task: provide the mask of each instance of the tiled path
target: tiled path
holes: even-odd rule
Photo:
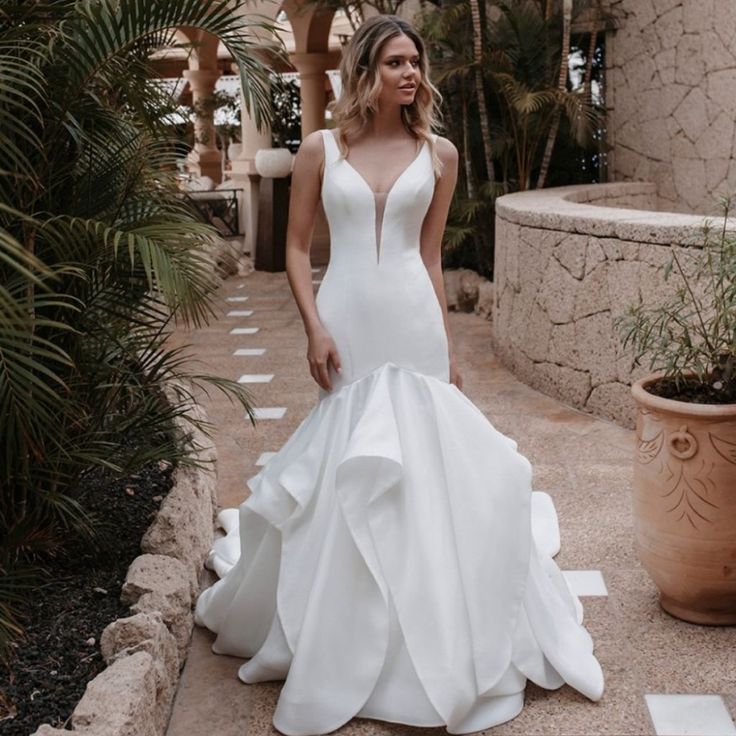
[[[535,489],[549,491],[555,502],[561,523],[562,549],[556,560],[583,597],[586,624],[593,637],[606,678],[606,695],[594,705],[567,686],[552,693],[528,684],[525,710],[517,719],[484,733],[505,736],[509,734],[622,735],[656,734],[702,736],[736,735],[736,627],[710,628],[687,624],[671,618],[658,607],[655,589],[639,565],[633,548],[630,494],[633,432],[579,413],[521,384],[491,356],[489,323],[471,314],[451,314],[450,321],[465,381],[464,390],[498,429],[514,438],[535,468]],[[222,318],[205,330],[179,335],[193,344],[201,369],[246,382],[263,416],[255,428],[245,421],[243,411],[214,393],[205,403],[217,428],[216,441],[219,458],[219,496],[222,507],[237,505],[247,497],[245,482],[287,439],[317,400],[317,387],[308,373],[304,332],[284,274],[257,273],[227,281],[221,291]],[[269,736],[277,733],[270,723],[281,684],[244,685],[235,675],[242,660],[210,653],[213,635],[195,626],[190,652],[177,693],[168,736]],[[442,736],[445,729],[417,729],[357,718],[334,734],[338,735]],[[319,287],[320,271],[315,271],[315,288]]]

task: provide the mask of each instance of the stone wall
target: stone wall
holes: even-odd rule
[[[675,288],[673,282],[663,282],[663,268],[670,258],[671,244],[688,245],[702,223],[701,216],[637,210],[656,201],[656,186],[649,183],[623,183],[554,188],[506,195],[497,200],[493,312],[494,352],[522,381],[575,407],[632,427],[634,411],[629,389],[632,380],[650,372],[645,368],[633,369],[631,355],[624,352],[613,320],[640,300],[650,304],[659,303]]]
[[[607,39],[607,78],[606,101],[609,108],[608,139],[613,146],[609,168],[612,181],[651,181],[657,186],[656,210],[711,214],[714,210],[716,194],[736,190],[736,3],[729,0],[608,0],[619,26]]]

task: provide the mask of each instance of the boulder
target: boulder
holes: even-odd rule
[[[250,255],[243,254],[238,260],[237,267],[237,276],[247,276],[255,270],[253,261]]]
[[[73,730],[103,734],[107,736],[159,736],[156,723],[156,674],[154,661],[149,653],[141,651],[117,660],[88,683],[84,695],[74,710],[71,718]]]
[[[455,311],[472,312],[478,299],[478,286],[484,279],[477,273],[469,269],[449,269],[444,272],[444,283],[448,310]]]
[[[176,640],[178,649],[180,666],[184,662],[193,624],[191,609],[191,592],[189,572],[183,563],[176,558],[163,555],[144,554],[135,559],[128,570],[121,594],[122,602],[129,604],[133,613],[152,613],[159,612],[163,621]]]
[[[179,658],[176,640],[164,624],[159,611],[150,613],[139,613],[133,616],[116,620],[107,626],[101,635],[100,646],[103,657],[108,665],[122,657],[129,656],[139,651],[146,651],[153,657],[156,680],[156,722],[159,733],[163,733],[168,720],[179,671]]]
[[[175,472],[173,488],[164,500],[154,520],[145,533],[141,542],[142,552],[173,557],[184,563],[188,571],[191,600],[195,598],[199,590],[199,578],[211,545],[213,533],[212,523],[213,513],[212,496],[215,484],[214,472],[190,467],[180,467]]]
[[[487,320],[491,320],[493,312],[493,301],[494,295],[493,282],[484,280],[478,284],[478,297],[475,306],[475,313]]]

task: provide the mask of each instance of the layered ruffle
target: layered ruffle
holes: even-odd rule
[[[445,725],[449,733],[470,733],[508,720],[520,712],[527,677],[544,688],[556,688],[566,682],[594,701],[602,695],[603,679],[590,637],[582,625],[582,608],[551,557],[560,549],[556,515],[549,495],[531,492],[531,468],[514,441],[496,430],[476,406],[453,384],[388,363],[321,399],[275,456],[248,483],[252,493],[239,509],[225,509],[218,518],[228,534],[216,541],[208,563],[222,578],[199,596],[194,619],[217,634],[213,651],[248,658],[238,674],[244,682],[285,679],[274,717],[276,729],[291,736],[331,732],[356,715],[421,726]]]

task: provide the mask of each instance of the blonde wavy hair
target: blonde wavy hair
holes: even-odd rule
[[[343,51],[339,67],[342,85],[341,96],[329,106],[339,134],[337,144],[344,159],[350,150],[347,141],[358,137],[366,127],[371,117],[377,110],[377,101],[381,91],[381,82],[377,67],[383,46],[391,39],[403,34],[413,41],[419,55],[420,78],[413,102],[408,105],[402,105],[401,116],[405,128],[415,139],[427,141],[431,154],[435,176],[439,177],[442,167],[432,137],[432,128],[440,128],[442,95],[429,79],[429,65],[423,40],[409,22],[395,15],[377,15],[366,20],[357,30]]]

